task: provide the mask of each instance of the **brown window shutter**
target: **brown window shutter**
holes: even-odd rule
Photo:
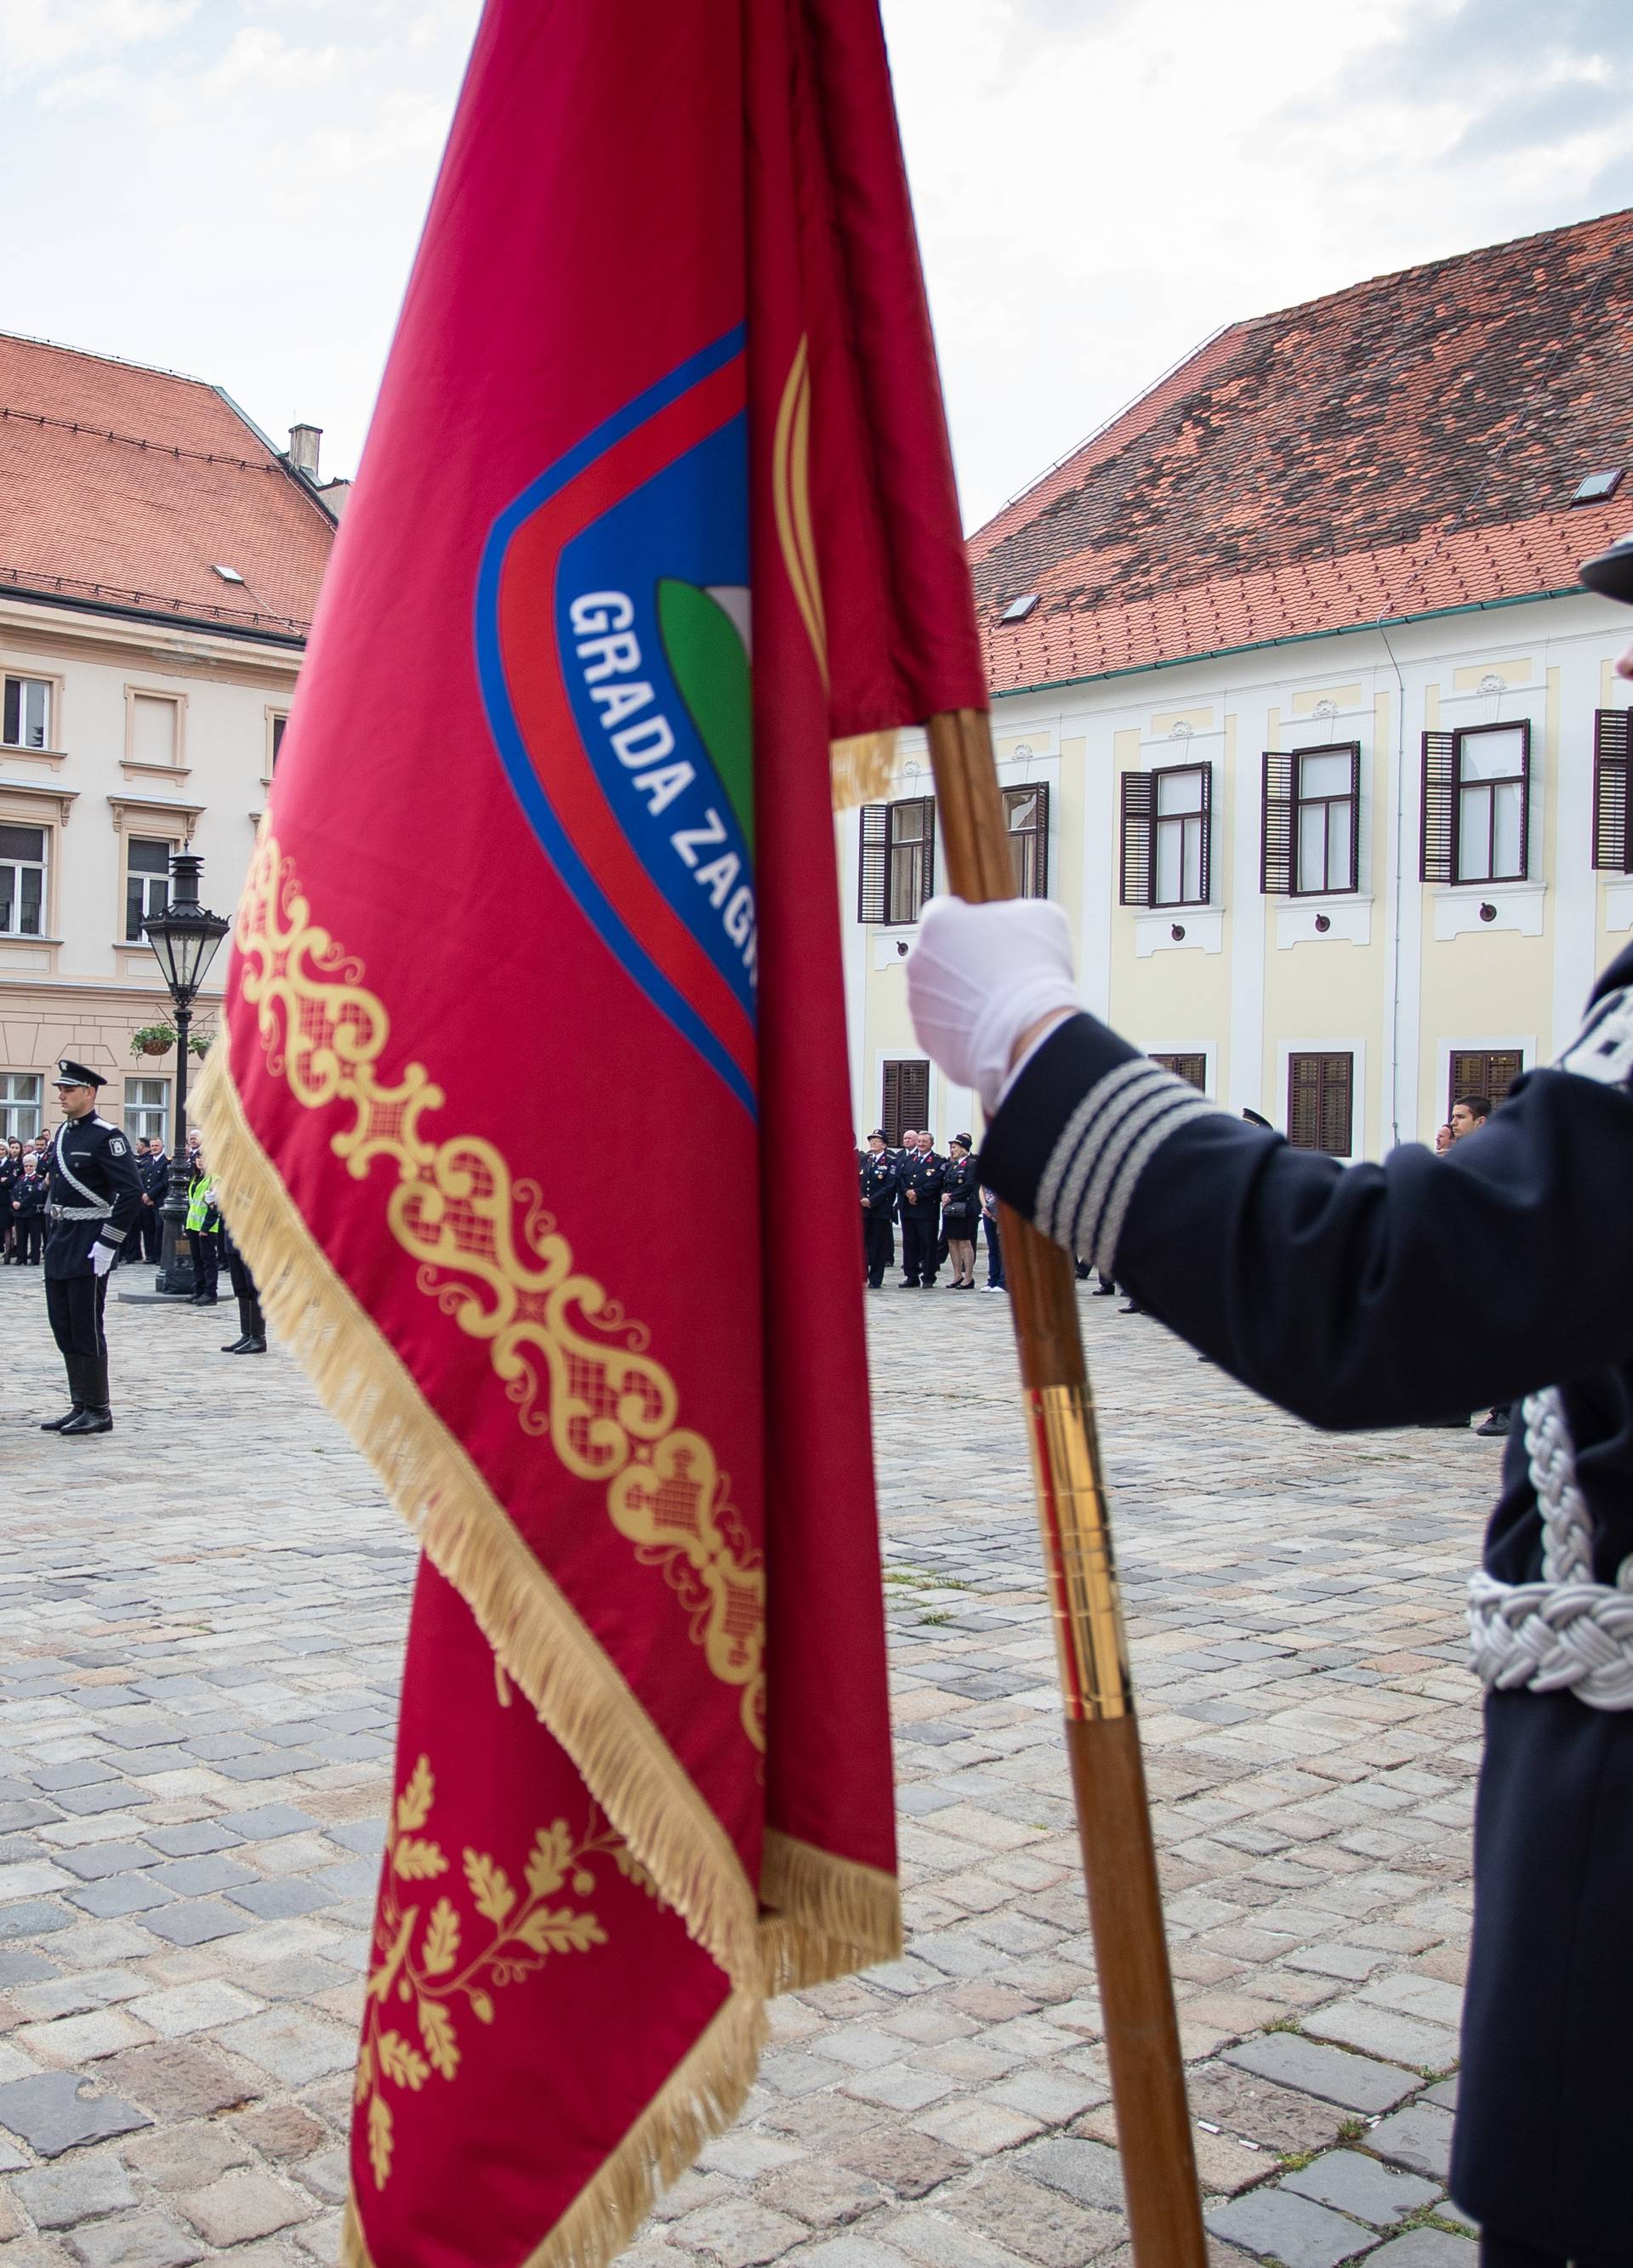
[[[1155,1063],[1202,1093],[1206,1088],[1206,1056],[1201,1053],[1180,1053],[1157,1054],[1151,1058]]]
[[[935,893],[935,805],[934,798],[925,798],[923,801],[923,834],[924,848],[921,869],[921,887],[919,905],[915,909],[913,918],[917,919],[924,903]]]
[[[1459,1094],[1484,1094],[1496,1105],[1504,1100],[1524,1069],[1523,1051],[1518,1049],[1494,1050],[1454,1050],[1451,1053],[1447,1116]]]
[[[905,1122],[900,1098],[900,1076],[902,1066],[898,1062],[887,1061],[883,1067],[883,1079],[881,1122],[888,1145],[898,1147]]]
[[[1127,906],[1148,906],[1151,902],[1152,890],[1154,785],[1150,774],[1128,770],[1121,775],[1121,868],[1120,902]]]
[[[1032,895],[1039,898],[1047,897],[1049,889],[1048,856],[1050,806],[1049,787],[1047,783],[1039,783],[1036,788],[1038,801],[1036,810],[1034,858],[1034,884]]]
[[[858,920],[862,923],[883,923],[887,917],[890,819],[890,806],[883,804],[863,806],[860,814],[860,841]]]
[[[1422,809],[1421,814],[1420,878],[1424,882],[1450,883],[1455,872],[1457,786],[1456,735],[1450,731],[1432,730],[1422,733]]]
[[[1521,780],[1521,877],[1528,879],[1530,870],[1532,757],[1531,753],[1531,730],[1529,719],[1518,720],[1522,739]]]
[[[1622,873],[1633,873],[1633,841],[1629,840],[1629,710],[1597,710],[1594,728],[1593,834],[1592,865],[1595,870]]]
[[[904,1123],[911,1123],[915,1129],[922,1130],[927,1126],[929,1112],[929,1064],[926,1059],[902,1061],[898,1066],[901,1083],[901,1107]]]
[[[1199,767],[1201,812],[1201,901],[1204,904],[1210,904],[1212,900],[1211,881],[1212,791],[1213,768],[1211,762]]]
[[[1295,1054],[1289,1058],[1288,1139],[1291,1146],[1310,1150],[1319,1147],[1320,1058],[1312,1055]]]
[[[1361,758],[1360,743],[1356,742],[1351,746],[1349,854],[1347,888],[1352,892],[1358,890],[1358,850],[1361,824],[1360,784]]]
[[[1263,756],[1261,815],[1261,894],[1287,895],[1291,891],[1293,858],[1292,755],[1286,752],[1265,750]]]
[[[1352,1093],[1353,1058],[1349,1053],[1326,1055],[1321,1061],[1321,1119],[1319,1148],[1329,1154],[1346,1156],[1351,1154],[1353,1129]]]

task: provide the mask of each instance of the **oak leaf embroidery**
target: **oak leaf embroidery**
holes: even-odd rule
[[[427,1756],[421,1755],[393,1805],[356,2076],[355,2100],[366,2107],[364,2134],[375,2187],[382,2190],[390,2177],[395,2146],[394,2116],[385,2088],[417,2094],[434,2078],[454,2080],[462,2063],[458,2017],[464,2011],[484,2026],[495,2021],[494,1992],[540,1970],[552,1956],[588,1951],[609,1941],[596,1914],[564,1901],[564,1890],[583,1899],[595,1889],[595,1859],[610,1857],[623,1874],[655,1896],[655,1886],[594,1806],[585,1832],[577,1837],[562,1818],[537,1829],[521,1872],[525,1897],[495,1855],[468,1847],[461,1854],[463,1878],[477,1917],[491,1926],[481,1933],[447,1890],[426,1909],[412,1898],[412,1886],[451,1874],[451,1860],[429,1830],[435,1798],[435,1778]]]

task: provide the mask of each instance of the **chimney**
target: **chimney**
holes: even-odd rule
[[[296,423],[290,428],[289,457],[291,463],[314,482],[318,480],[321,429],[310,423]]]

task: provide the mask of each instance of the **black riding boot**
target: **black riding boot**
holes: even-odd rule
[[[114,1428],[108,1397],[108,1363],[106,1352],[85,1359],[84,1383],[86,1397],[85,1406],[61,1429],[61,1438],[79,1438],[103,1433]]]
[[[63,1416],[41,1423],[40,1430],[62,1432],[84,1411],[86,1402],[85,1358],[72,1354],[63,1356],[71,1406]]]
[[[257,1296],[251,1294],[246,1303],[248,1311],[248,1336],[240,1351],[246,1353],[259,1353],[267,1351],[267,1344],[264,1320]]]
[[[224,1345],[221,1351],[233,1355],[247,1351],[254,1331],[251,1318],[251,1302],[241,1293],[237,1301],[240,1328],[240,1336],[233,1343]]]

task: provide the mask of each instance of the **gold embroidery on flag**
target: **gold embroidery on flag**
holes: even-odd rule
[[[655,1886],[594,1806],[583,1835],[575,1839],[564,1818],[537,1830],[517,1888],[492,1855],[467,1848],[462,1867],[475,1917],[491,1926],[471,1948],[472,1912],[445,1887],[436,1894],[402,1887],[454,1881],[454,1867],[441,1845],[428,1832],[436,1785],[428,1756],[422,1754],[395,1803],[387,1845],[354,2088],[355,2103],[365,2107],[365,2133],[375,2188],[383,2190],[391,2174],[395,2123],[387,2088],[417,2094],[434,2075],[453,2082],[462,2062],[458,2019],[464,2013],[486,2027],[496,2021],[495,1993],[542,1970],[552,1955],[587,1951],[610,1941],[595,1912],[547,1901],[568,1891],[582,1900],[596,1888],[591,1861],[608,1856],[624,1875],[655,1896]]]
[[[375,1068],[389,1038],[388,1010],[363,983],[364,968],[319,925],[271,835],[258,844],[236,923],[245,1000],[254,1007],[269,1067],[309,1109],[342,1103],[356,1114],[331,1146],[359,1181],[382,1158],[399,1168],[386,1209],[394,1239],[417,1262],[417,1284],[469,1336],[488,1342],[490,1361],[528,1432],[549,1437],[558,1458],[577,1478],[608,1483],[608,1513],[643,1563],[661,1566],[713,1675],[742,1691],[740,1719],[751,1744],[765,1750],[765,1574],[707,1440],[676,1423],[679,1398],[671,1375],[647,1352],[648,1335],[590,1276],[574,1272],[573,1249],[530,1181],[514,1181],[504,1154],[480,1137],[430,1140],[419,1122],[447,1101],[423,1064],[411,1062],[395,1084],[382,1082]]]
[[[808,339],[802,335],[794,356],[779,408],[772,443],[772,503],[779,541],[790,585],[810,639],[825,692],[829,682],[825,621],[809,497],[810,379]]]

